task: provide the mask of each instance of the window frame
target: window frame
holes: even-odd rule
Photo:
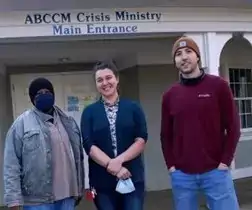
[[[250,69],[251,71],[251,75],[252,73],[252,64],[250,65],[231,65],[229,66],[225,65],[226,68],[225,69],[226,74],[223,74],[226,76],[224,77],[228,79],[228,82],[231,89],[231,85],[232,83],[230,81],[230,73],[231,69]],[[243,128],[241,127],[242,134],[243,135],[241,136],[246,138],[243,140],[247,140],[246,136],[247,138],[249,135],[251,140],[252,132],[252,127],[247,128]],[[236,101],[247,100],[251,100],[252,102],[252,97],[242,97],[240,98],[234,97],[234,100]],[[240,116],[240,111],[239,113],[239,118]],[[245,114],[244,112],[243,114]],[[241,121],[241,118],[240,119]]]

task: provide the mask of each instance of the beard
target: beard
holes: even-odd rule
[[[190,68],[191,69],[186,69],[186,70],[182,68],[180,70],[181,73],[186,75],[191,74],[194,72],[194,69]]]
[[[197,64],[195,65],[191,64],[193,63],[186,62],[183,66],[183,64],[178,67],[180,68],[178,68],[181,73],[187,75],[192,74],[195,70],[197,66]]]

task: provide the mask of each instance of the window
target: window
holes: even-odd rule
[[[252,70],[250,69],[246,69],[230,68],[229,71],[230,84],[239,112],[241,123],[241,127],[244,129],[248,128],[252,128]]]

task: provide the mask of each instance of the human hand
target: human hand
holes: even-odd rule
[[[114,158],[113,160],[112,158],[108,164],[107,169],[108,172],[115,176],[118,174],[122,167],[122,161],[118,158]]]
[[[229,168],[226,164],[222,163],[220,163],[218,167],[218,170],[228,170]]]
[[[86,188],[85,193],[86,200],[91,201],[93,201],[95,197],[97,194],[95,189],[87,189]]]
[[[172,172],[176,171],[176,170],[175,166],[173,166],[169,168],[169,172],[172,173]]]
[[[130,176],[131,178],[131,174],[130,171],[126,168],[124,167],[123,166],[117,175],[118,180],[119,179],[123,179],[124,180],[129,178]]]

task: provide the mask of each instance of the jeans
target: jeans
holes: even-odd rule
[[[216,169],[205,173],[196,175],[186,174],[179,170],[177,170],[171,173],[171,177],[173,196],[176,210],[198,210],[198,192],[202,191],[206,197],[210,210],[239,210],[239,206],[231,174],[229,170],[222,170]]]
[[[24,205],[23,210],[74,210],[75,206],[75,199],[73,198],[65,198],[67,199],[60,200],[53,203],[48,204],[34,205],[25,206]]]
[[[94,202],[97,209],[98,210],[143,210],[143,208],[145,192],[144,184],[142,183],[133,184],[135,185],[135,191],[131,193],[127,194],[121,194],[115,191],[116,190],[104,191],[97,191],[97,195],[95,197]]]

